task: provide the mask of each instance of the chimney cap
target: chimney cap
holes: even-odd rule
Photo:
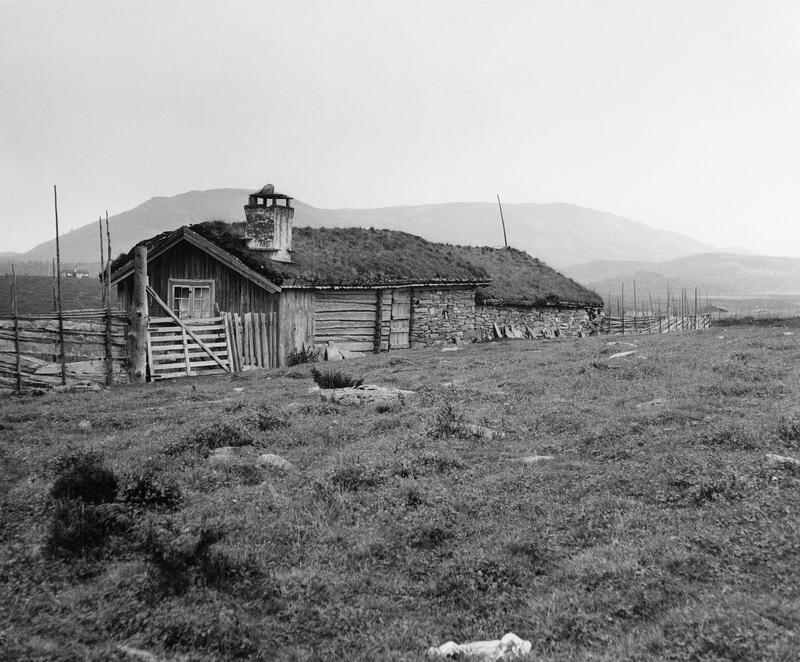
[[[267,184],[259,190],[249,195],[250,199],[258,198],[265,199],[272,199],[290,200],[294,199],[290,196],[275,192],[274,186],[271,184]]]

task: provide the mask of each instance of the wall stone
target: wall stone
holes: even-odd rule
[[[412,321],[411,338],[412,344],[430,344],[437,341],[451,341],[457,338],[462,339],[475,333],[475,288],[436,289],[432,288],[414,288],[412,295]]]
[[[481,331],[482,337],[492,338],[495,323],[502,329],[508,326],[517,327],[525,330],[526,326],[534,337],[575,336],[593,334],[599,331],[599,322],[602,316],[602,309],[545,307],[477,305],[475,309],[475,326]]]
[[[486,339],[494,337],[494,324],[503,329],[508,325],[524,331],[526,326],[533,337],[575,336],[597,333],[600,329],[599,324],[602,317],[602,309],[482,305],[475,303],[475,291],[471,288],[438,289],[434,288],[415,288],[412,295],[412,318],[411,343],[428,345],[437,342],[449,342],[474,339]]]

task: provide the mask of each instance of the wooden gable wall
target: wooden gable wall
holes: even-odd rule
[[[215,302],[221,312],[247,313],[252,312],[277,312],[280,295],[270,293],[223,264],[207,253],[186,242],[181,242],[154,259],[148,261],[148,277],[151,286],[166,303],[169,299],[168,283],[169,279],[215,280]],[[118,283],[119,308],[130,309],[132,301],[132,289],[133,277],[129,276]],[[153,308],[153,300],[150,300],[151,315],[161,315]]]

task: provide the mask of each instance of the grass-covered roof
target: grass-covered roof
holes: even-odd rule
[[[476,295],[479,302],[512,305],[564,305],[598,307],[603,306],[603,300],[599,295],[563,275],[539,260],[522,251],[513,248],[459,247],[453,247],[454,252],[464,259],[486,270],[492,278],[489,285],[479,287]]]
[[[293,228],[292,264],[272,261],[267,253],[246,249],[244,241],[244,223],[209,222],[190,226],[191,230],[236,258],[261,276],[282,287],[373,287],[409,284],[478,284],[478,302],[524,305],[548,305],[563,304],[587,306],[602,306],[602,298],[562,275],[538,260],[519,250],[467,247],[433,243],[414,235],[398,231],[355,228]],[[113,272],[125,266],[134,258],[134,250],[118,258],[112,266]],[[143,242],[152,250],[174,233],[163,233]]]

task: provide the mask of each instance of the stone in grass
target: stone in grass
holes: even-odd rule
[[[630,351],[625,351],[616,353],[609,356],[608,358],[609,360],[614,359],[621,358],[633,355],[638,351],[636,350],[628,350]]]
[[[256,463],[260,466],[265,467],[270,467],[286,471],[292,470],[294,466],[292,463],[278,455],[269,453],[259,455],[256,459]]]
[[[647,410],[648,409],[664,407],[668,404],[668,400],[661,398],[658,398],[645,402],[640,403],[636,405],[637,409]]]
[[[467,423],[462,426],[462,431],[468,435],[478,438],[482,438],[488,440],[493,440],[495,437],[504,438],[506,433],[496,431],[488,427]]]
[[[454,346],[449,346],[442,348],[441,352],[451,352],[460,351],[463,349],[462,347],[457,345],[452,345]]]
[[[87,433],[91,430],[92,426],[91,422],[90,421],[86,419],[81,419],[78,424],[78,428],[83,432]]]
[[[278,468],[284,470],[292,469],[293,465],[288,461],[277,455],[268,453],[264,454],[259,454],[257,449],[252,446],[231,447],[230,446],[214,449],[210,454],[208,459],[211,464],[218,466],[253,466]]]
[[[776,465],[791,466],[795,467],[800,468],[800,459],[793,458],[793,457],[777,455],[777,454],[768,453],[766,456],[767,461],[771,463]]]
[[[370,385],[361,385],[356,387],[336,389],[319,389],[318,392],[323,402],[360,405],[401,401],[413,395],[414,391]]]
[[[606,343],[607,346],[614,346],[629,347],[634,348],[638,347],[637,344],[629,342],[623,341],[611,341]]]
[[[516,458],[513,461],[524,464],[536,464],[553,460],[556,458],[552,455],[530,455]]]

